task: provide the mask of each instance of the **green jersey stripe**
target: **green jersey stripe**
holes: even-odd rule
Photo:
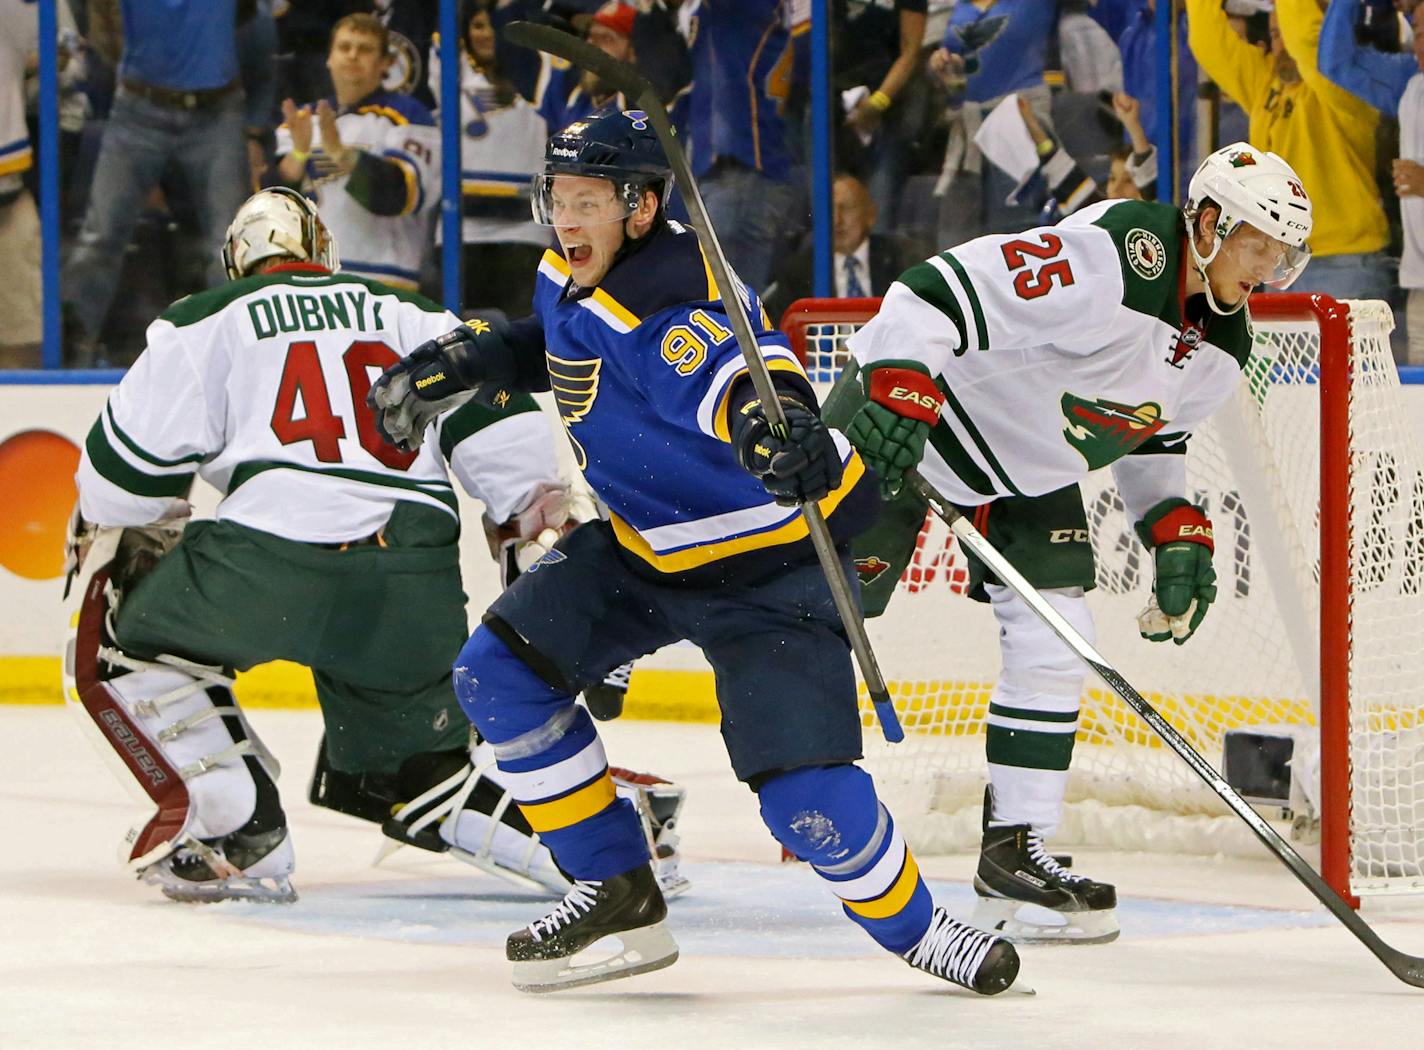
[[[175,467],[190,463],[200,463],[206,456],[201,452],[170,460],[155,456],[145,450],[127,434],[117,423],[110,404],[106,402],[105,412],[110,428],[123,445],[133,454],[151,465],[158,467]]]
[[[191,486],[195,471],[157,475],[147,474],[134,467],[111,446],[104,431],[102,419],[96,419],[86,439],[86,450],[91,462],[99,474],[114,485],[134,495],[146,497],[183,497]]]
[[[967,413],[944,381],[943,377],[938,377],[937,385],[946,398],[946,403],[964,428],[977,449],[996,476],[1002,486],[1014,495],[1023,496],[1022,492],[1012,481]]]
[[[1008,706],[990,702],[989,713],[1003,717],[1035,721],[1059,723],[1071,723],[1077,720],[1079,716],[1078,712],[1068,712],[1046,711]]]
[[[496,400],[500,394],[507,394],[506,402],[501,409],[472,400],[456,410],[442,422],[440,430],[440,448],[448,463],[456,447],[467,438],[500,420],[531,411],[538,412],[540,407],[531,395],[522,391],[507,391],[503,389],[493,393]]]
[[[319,468],[284,462],[268,461],[252,461],[240,465],[233,471],[228,490],[229,495],[239,487],[260,473],[275,469],[297,470],[345,480],[421,493],[440,502],[458,517],[458,503],[450,483],[431,480],[418,480],[347,468]]]
[[[905,271],[897,279],[922,300],[947,316],[953,324],[959,336],[959,346],[955,351],[955,355],[962,355],[967,348],[967,333],[966,322],[958,302],[948,287],[943,275],[928,262],[922,262]]]
[[[987,325],[979,299],[971,281],[960,262],[950,252],[943,252],[939,257],[953,269],[959,278],[967,295],[974,319],[976,332],[978,339],[978,350],[989,350],[989,342],[987,334]]]
[[[942,419],[931,429],[929,443],[941,457],[952,472],[972,490],[990,499],[1000,494],[995,484],[973,459],[960,441],[957,434]]]

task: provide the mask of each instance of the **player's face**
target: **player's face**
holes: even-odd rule
[[[493,27],[487,12],[481,11],[471,17],[467,32],[467,44],[473,56],[480,64],[487,65],[495,59],[496,39]]]
[[[327,66],[340,98],[357,99],[373,92],[379,87],[391,60],[389,56],[381,52],[378,38],[371,34],[344,27],[335,34],[328,57]]]
[[[549,194],[549,204],[555,231],[575,282],[582,287],[596,286],[607,273],[625,237],[625,221],[628,217],[628,210],[617,197],[613,184],[607,179],[578,176],[559,176],[553,179]]]
[[[1286,244],[1243,222],[1228,235],[1217,255],[1207,267],[1207,273],[1214,299],[1223,307],[1233,307],[1250,295],[1253,289],[1270,280],[1287,259],[1291,252]]]

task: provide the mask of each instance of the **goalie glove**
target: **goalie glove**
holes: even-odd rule
[[[938,421],[944,397],[923,365],[912,361],[884,361],[867,368],[861,375],[868,399],[851,419],[846,429],[846,436],[879,476],[882,495],[888,499],[899,494],[906,471],[919,465],[932,426]]]
[[[1135,527],[1141,541],[1153,551],[1155,567],[1153,594],[1148,605],[1139,615],[1139,631],[1143,637],[1156,642],[1171,640],[1178,645],[1183,644],[1199,627],[1217,594],[1212,557],[1214,550],[1212,525],[1201,509],[1179,497],[1157,503]]]
[[[386,441],[409,453],[422,445],[427,428],[440,414],[463,403],[480,384],[493,378],[494,368],[508,360],[511,353],[501,328],[476,318],[447,333],[423,343],[380,376],[372,386],[366,399],[375,416],[376,428]]]
[[[759,398],[746,402],[732,416],[732,439],[741,466],[759,479],[779,505],[792,506],[821,499],[841,484],[843,465],[830,431],[814,411],[793,397],[781,394],[780,399],[787,424],[785,437],[775,435]]]

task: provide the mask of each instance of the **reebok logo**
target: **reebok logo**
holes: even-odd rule
[[[579,150],[562,147],[554,147],[551,151],[553,156],[577,160],[579,156]]]
[[[929,410],[938,411],[940,407],[940,400],[932,395],[918,392],[902,386],[894,386],[888,394],[891,400],[908,402]]]
[[[414,385],[416,389],[424,389],[436,383],[444,381],[446,377],[445,373],[442,371],[432,375],[417,380]]]

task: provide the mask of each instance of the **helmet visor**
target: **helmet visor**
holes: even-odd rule
[[[640,196],[635,193],[621,193],[611,179],[556,173],[542,173],[534,176],[531,188],[531,209],[534,222],[541,225],[568,228],[592,226],[625,221],[637,208]]]
[[[1243,221],[1237,223],[1225,243],[1231,249],[1236,262],[1261,285],[1276,291],[1284,291],[1296,280],[1309,262],[1311,257],[1310,247],[1290,245]]]

